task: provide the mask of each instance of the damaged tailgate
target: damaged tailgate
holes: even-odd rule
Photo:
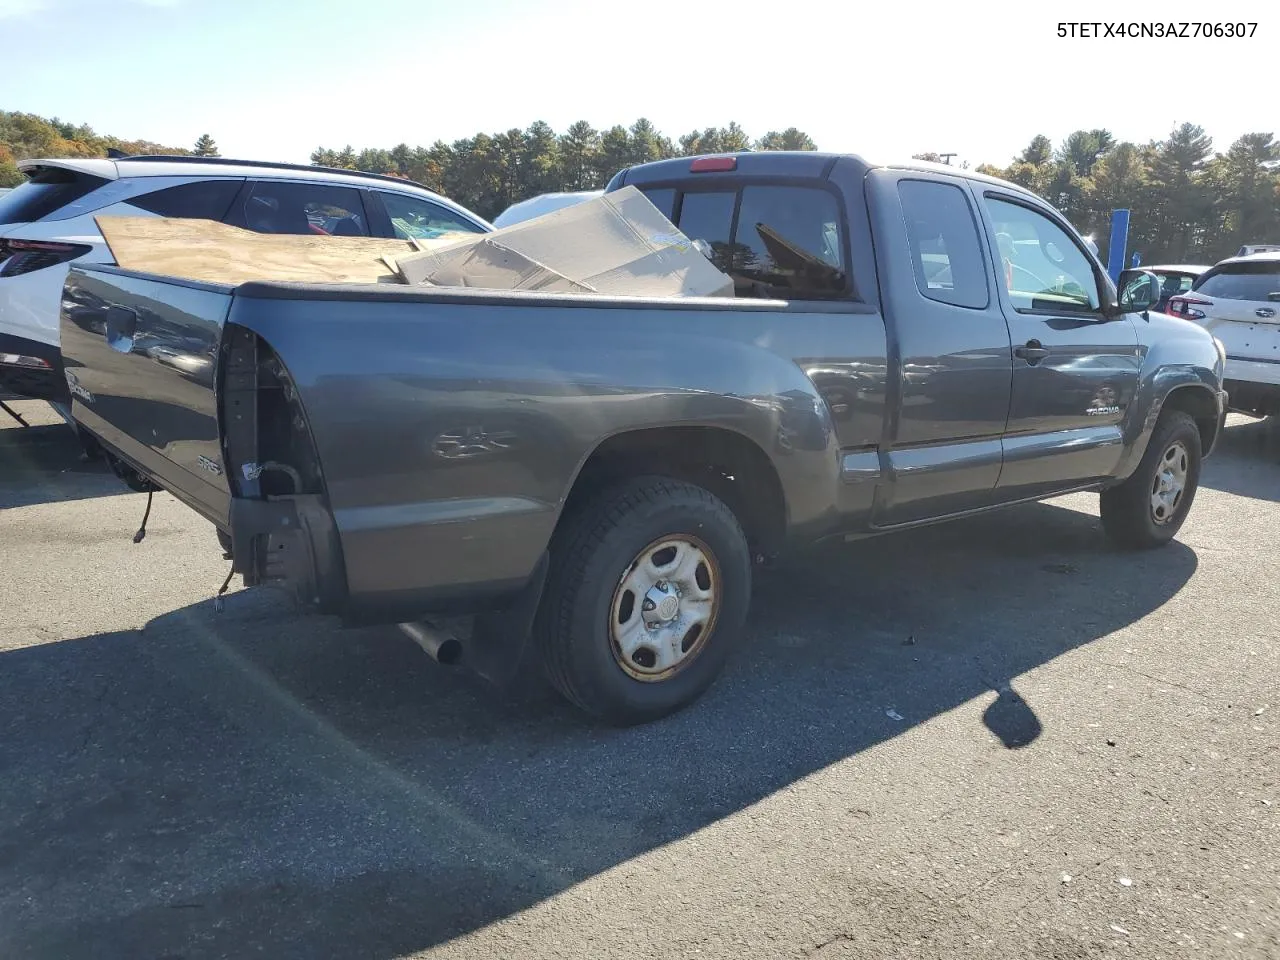
[[[274,353],[251,331],[226,323],[235,294],[231,286],[135,274],[114,266],[73,266],[63,290],[61,333],[73,419],[102,442],[111,458],[169,492],[231,536],[234,569],[250,585],[273,580],[289,581],[302,600],[320,602],[322,609],[340,604],[345,595],[342,565],[304,415],[288,375]],[[261,462],[259,444],[269,445],[279,460]]]
[[[74,419],[106,445],[109,451],[220,527],[227,530],[230,492],[222,464],[215,392],[215,369],[221,333],[232,299],[231,287],[183,280],[133,275],[112,266],[74,266],[63,289],[60,338]]]

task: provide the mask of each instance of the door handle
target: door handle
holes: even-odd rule
[[[1032,339],[1025,344],[1014,349],[1014,355],[1027,361],[1028,365],[1034,365],[1049,355],[1050,351],[1042,345],[1040,341]]]

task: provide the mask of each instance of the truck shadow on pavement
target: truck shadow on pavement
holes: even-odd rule
[[[1014,748],[1034,751],[1041,724],[1017,679],[1028,671],[1137,621],[1176,594],[1197,569],[1196,555],[1182,543],[1139,556],[1109,551],[1091,514],[1040,504],[891,538],[825,547],[758,579],[748,639],[720,682],[698,704],[662,722],[623,731],[593,726],[531,676],[516,694],[502,697],[468,675],[435,665],[395,629],[336,630],[324,621],[295,616],[269,592],[234,593],[220,615],[204,602],[158,618],[145,628],[17,649],[0,658],[0,953],[5,957],[365,957],[384,960],[431,947],[524,910],[571,886],[731,815],[820,769],[866,750],[977,697],[992,702],[970,733],[1000,765]],[[834,830],[875,830],[873,785]]]
[[[1274,417],[1264,420],[1249,420],[1229,423],[1222,433],[1212,457],[1204,463],[1201,481],[1202,486],[1241,496],[1268,501],[1280,501],[1280,423]]]
[[[132,493],[112,472],[102,458],[85,461],[81,457],[82,448],[74,432],[63,423],[0,429],[0,510],[32,505]]]

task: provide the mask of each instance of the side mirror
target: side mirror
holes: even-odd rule
[[[1142,312],[1150,309],[1159,301],[1162,289],[1161,281],[1157,276],[1149,271],[1138,269],[1129,269],[1121,272],[1117,286],[1119,290],[1117,312],[1124,313]]]

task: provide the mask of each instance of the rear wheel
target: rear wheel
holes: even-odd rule
[[[1160,417],[1143,458],[1134,474],[1121,484],[1101,493],[1101,517],[1105,532],[1117,545],[1131,549],[1143,549],[1162,545],[1172,540],[1184,521],[1194,500],[1198,485],[1202,453],[1199,429],[1192,418],[1183,411],[1167,410]]]
[[[660,477],[642,477],[605,491],[568,518],[552,549],[552,565],[535,629],[549,679],[566,698],[594,716],[621,726],[656,719],[691,703],[714,682],[741,634],[748,607],[751,582],[750,554],[745,536],[732,511],[710,492],[694,485]]]

